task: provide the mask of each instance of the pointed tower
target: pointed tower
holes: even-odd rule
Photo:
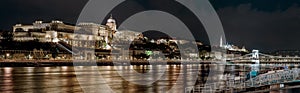
[[[106,24],[111,30],[116,31],[117,29],[116,21],[112,16],[112,14],[109,19],[108,19]]]
[[[109,46],[111,42],[111,41],[113,38],[114,33],[117,31],[117,26],[116,21],[113,17],[112,14],[109,19],[107,21],[106,25],[108,26],[109,30],[109,31],[106,36],[105,39],[106,42]]]
[[[244,52],[248,52],[247,51],[245,47],[244,45],[241,50]]]
[[[218,47],[223,47],[224,46],[223,43],[223,39],[221,35],[220,40],[220,46]]]

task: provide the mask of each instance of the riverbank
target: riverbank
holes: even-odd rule
[[[120,61],[112,62],[111,60],[107,60],[89,61],[82,61],[64,60],[0,60],[0,67],[39,67],[58,66],[113,66],[120,65],[124,66],[129,65],[172,65],[191,64],[253,64],[253,62],[226,62],[208,61],[182,61],[178,60],[176,61],[172,60],[166,61],[152,61],[150,64],[149,61],[141,60],[136,60],[128,62]],[[274,62],[262,61],[264,62],[260,62],[260,64],[300,64],[300,62]]]
[[[0,61],[0,67],[40,67],[57,66],[116,66],[137,65],[173,65],[190,64],[211,64],[214,62],[207,62],[201,61],[203,62],[197,61],[170,61],[164,62],[166,61],[161,61],[151,62],[151,63],[147,61],[134,61],[128,62],[120,61],[114,62],[106,60],[99,61],[95,62],[83,61],[62,60],[58,61],[59,60],[31,60],[15,61],[11,61],[8,60],[4,61]]]

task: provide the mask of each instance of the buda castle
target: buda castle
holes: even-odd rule
[[[31,41],[35,40],[39,42],[63,42],[70,45],[80,47],[88,47],[98,49],[110,49],[111,47],[110,45],[114,36],[114,34],[117,30],[116,20],[111,16],[107,21],[108,22],[104,25],[94,23],[82,22],[76,25],[76,26],[69,24],[56,20],[49,22],[44,23],[43,21],[36,21],[32,24],[28,25],[22,24],[16,24],[13,28],[13,39],[14,41],[23,42]],[[98,46],[88,46],[92,44],[90,43],[95,43],[95,41],[98,42]]]

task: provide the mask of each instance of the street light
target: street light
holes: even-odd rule
[[[9,58],[10,54],[8,52],[6,55],[6,59]]]

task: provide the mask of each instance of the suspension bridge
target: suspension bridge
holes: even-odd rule
[[[300,57],[298,56],[277,56],[266,54],[260,53],[259,50],[253,50],[252,53],[247,54],[242,56],[230,58],[226,58],[227,61],[238,63],[250,63],[255,61],[256,60],[257,60],[263,63],[276,63],[276,62],[280,64],[281,63],[300,63]]]
[[[292,86],[284,86],[285,84],[296,83],[300,83],[300,69],[293,69],[291,70],[277,71],[269,73],[262,74],[252,78],[245,80],[247,79],[238,79],[238,80],[233,76],[229,76],[226,81],[218,82],[207,84],[204,86],[196,86],[187,88],[187,93],[197,93],[201,92],[208,93],[222,92],[229,93],[248,92],[255,92],[265,90],[270,91],[275,89],[276,90],[282,89],[290,87],[294,87]]]
[[[194,93],[203,92],[208,93],[223,92],[227,93],[244,92],[256,92],[264,90],[271,91],[275,89],[276,90],[292,87],[290,86],[284,86],[286,85],[294,83],[300,83],[300,69],[295,68],[291,69],[284,69],[270,70],[270,71],[259,74],[259,72],[263,72],[264,71],[260,71],[261,66],[267,64],[280,64],[277,66],[281,67],[288,66],[284,64],[296,64],[300,63],[300,57],[294,56],[296,57],[290,57],[276,56],[260,53],[259,54],[259,50],[253,50],[252,53],[247,54],[243,56],[231,58],[227,58],[227,62],[228,60],[236,65],[250,65],[252,71],[248,72],[244,72],[247,74],[237,76],[233,74],[222,75],[224,76],[224,80],[219,81],[208,84],[206,84],[203,86],[197,86],[186,88],[187,92]],[[256,74],[252,76],[250,72],[255,72]],[[249,77],[246,76],[249,75]]]

